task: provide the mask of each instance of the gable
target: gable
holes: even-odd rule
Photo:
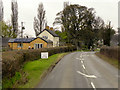
[[[45,29],[38,35],[39,37],[42,33],[47,32],[48,32],[47,35],[49,33],[50,34],[54,37],[59,37],[54,31],[46,29]],[[45,34],[44,33],[44,35],[45,35]]]
[[[45,31],[43,32],[37,36],[42,38],[44,37],[47,37],[47,39],[52,40],[53,40],[54,37],[53,37],[49,32]]]
[[[48,42],[40,38],[37,38],[32,41],[29,43],[46,43]]]

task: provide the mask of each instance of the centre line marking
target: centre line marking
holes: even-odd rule
[[[96,90],[95,86],[92,81],[91,84],[94,89],[95,90]]]
[[[83,65],[82,66],[85,70],[85,66]]]
[[[80,60],[80,58],[75,58],[78,59]]]
[[[83,58],[80,60],[85,60]]]
[[[94,75],[87,75],[79,71],[76,72],[86,77],[91,78],[98,78]]]
[[[80,62],[83,63],[83,61]]]

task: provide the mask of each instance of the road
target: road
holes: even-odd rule
[[[103,60],[102,60],[94,54],[96,53],[94,52],[74,52],[72,53],[67,55],[63,58],[62,59],[55,67],[44,79],[41,83],[38,84],[37,88],[94,88],[92,89],[96,90],[96,88],[118,88],[118,69],[117,69]]]

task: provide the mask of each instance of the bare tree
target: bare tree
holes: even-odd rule
[[[45,12],[44,8],[43,3],[40,3],[38,8],[38,12],[37,17],[34,17],[34,28],[36,36],[36,38],[39,34],[45,27],[46,22],[45,17]]]
[[[38,36],[39,32],[39,26],[38,21],[36,17],[34,17],[34,25],[35,35]]]
[[[59,25],[57,27],[58,29],[60,24],[61,31],[64,32],[65,30],[64,26],[63,26],[61,18],[61,14],[60,13],[62,12],[60,12],[56,14],[57,16],[55,19],[54,23],[53,21],[53,26]],[[70,2],[63,2],[63,10],[68,6],[70,5]]]
[[[13,0],[12,0],[11,5],[12,14],[11,17],[12,21],[11,19],[12,23],[13,30],[14,38],[17,37],[18,31],[18,6],[17,1]]]
[[[3,21],[3,13],[4,15],[3,8],[3,4],[2,0],[0,0],[0,21]]]
[[[63,3],[64,7],[65,8],[71,4],[69,2],[65,2]]]

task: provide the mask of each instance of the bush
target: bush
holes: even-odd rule
[[[100,53],[108,57],[115,59],[120,60],[120,54],[119,56],[120,52],[120,47],[109,47],[105,46],[100,49]]]
[[[19,71],[22,66],[26,61],[30,61],[38,59],[42,56],[40,56],[41,54],[41,52],[43,52],[47,51],[49,53],[49,57],[50,56],[57,53],[67,52],[76,50],[76,47],[74,46],[66,46],[62,47],[55,47],[49,48],[35,49],[25,50],[11,51],[3,52],[2,55],[2,60],[3,58],[2,63],[2,72],[3,78],[6,77],[11,77],[15,75],[15,72]]]

